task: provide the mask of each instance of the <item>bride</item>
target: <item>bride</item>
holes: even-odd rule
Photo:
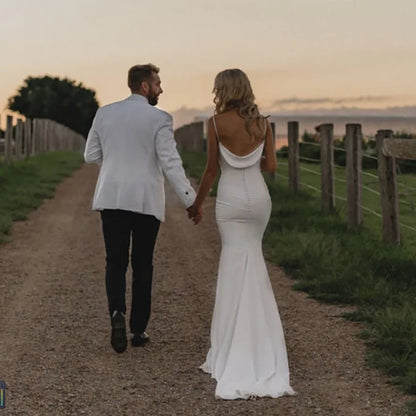
[[[261,171],[274,172],[277,164],[271,129],[267,119],[259,113],[249,81],[245,73],[238,69],[226,69],[216,76],[214,86],[215,115],[208,120],[208,154],[206,168],[194,203],[189,212],[189,216],[199,222],[202,204],[217,176],[220,165],[221,171],[216,204],[216,218],[222,243],[215,302],[211,327],[211,345],[204,364],[200,368],[217,380],[215,397],[225,399],[246,399],[256,396],[277,397],[296,393],[290,386],[287,355],[283,331],[278,310],[262,253],[262,238],[271,213],[271,199]]]

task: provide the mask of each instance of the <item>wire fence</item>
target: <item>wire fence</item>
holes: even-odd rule
[[[362,161],[366,159],[375,166],[369,171],[365,171],[363,167],[358,169],[363,178],[360,188],[362,195],[362,202],[359,206],[365,213],[379,219],[383,218],[382,207],[380,201],[381,197],[379,176],[371,171],[377,170],[377,164],[372,161],[379,161],[376,153],[370,154],[375,151],[376,138],[366,138],[366,144],[373,146],[366,151],[362,151]],[[401,159],[397,165],[397,180],[396,184],[398,191],[398,198],[397,202],[400,207],[402,220],[398,223],[401,227],[412,232],[416,232],[416,220],[415,216],[416,208],[416,174],[409,172],[403,172],[402,166],[409,166],[416,167],[415,163],[407,162]],[[321,175],[321,157],[317,149],[322,147],[322,143],[309,141],[299,143],[301,150],[298,155],[299,162],[299,175],[302,180],[299,180],[299,186],[305,190],[310,191],[315,195],[322,193],[322,184],[319,188],[319,181],[316,177]],[[343,191],[346,196],[346,189],[348,185],[346,166],[347,149],[337,145],[338,146],[332,146],[333,152],[337,154],[339,160],[343,158],[344,163],[340,164],[335,161],[333,156],[330,166],[334,173],[333,180],[334,184],[339,184],[341,189],[335,190],[334,199],[347,203],[347,198],[342,195]],[[289,162],[284,161],[290,151],[286,150],[277,152],[280,166],[289,166]],[[290,181],[289,175],[284,175],[278,172],[277,177]],[[307,149],[313,148],[313,151]],[[312,166],[316,166],[315,170]]]

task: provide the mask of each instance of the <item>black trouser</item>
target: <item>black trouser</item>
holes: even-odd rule
[[[111,316],[115,310],[126,313],[125,293],[126,289],[126,271],[128,266],[130,241],[132,241],[131,262],[133,272],[132,285],[132,303],[130,317],[130,329],[132,333],[140,333],[145,330],[150,316],[153,266],[153,252],[160,224],[160,221],[153,216],[122,210],[106,210],[101,211],[102,224],[106,253],[106,270],[105,277],[109,311]]]

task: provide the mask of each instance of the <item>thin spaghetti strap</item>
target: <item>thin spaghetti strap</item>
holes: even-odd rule
[[[217,140],[218,143],[219,141],[219,137],[217,128],[215,120],[215,116],[212,117],[212,118],[215,131]]]

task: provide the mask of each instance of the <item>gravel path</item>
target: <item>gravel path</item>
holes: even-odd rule
[[[208,347],[209,329],[215,291],[215,277],[220,247],[213,213],[214,199],[206,203],[204,220],[197,228],[189,222],[178,202],[168,189],[167,221],[162,225],[156,249],[152,315],[148,330],[152,341],[144,348],[129,349],[122,355],[115,354],[109,344],[109,320],[107,315],[103,276],[104,252],[98,214],[89,210],[97,173],[96,166],[85,166],[59,186],[54,199],[47,201],[24,222],[16,223],[12,230],[13,242],[0,246],[0,379],[7,382],[7,408],[0,411],[0,416],[95,415],[99,416],[136,415],[192,416],[279,415],[383,416],[404,414],[402,405],[408,399],[392,386],[376,371],[364,366],[365,347],[357,337],[361,326],[339,318],[342,308],[320,304],[291,289],[292,281],[273,265],[268,265],[286,334],[293,387],[298,391],[298,396],[275,399],[224,401],[214,399],[215,382],[197,368],[203,361]]]

